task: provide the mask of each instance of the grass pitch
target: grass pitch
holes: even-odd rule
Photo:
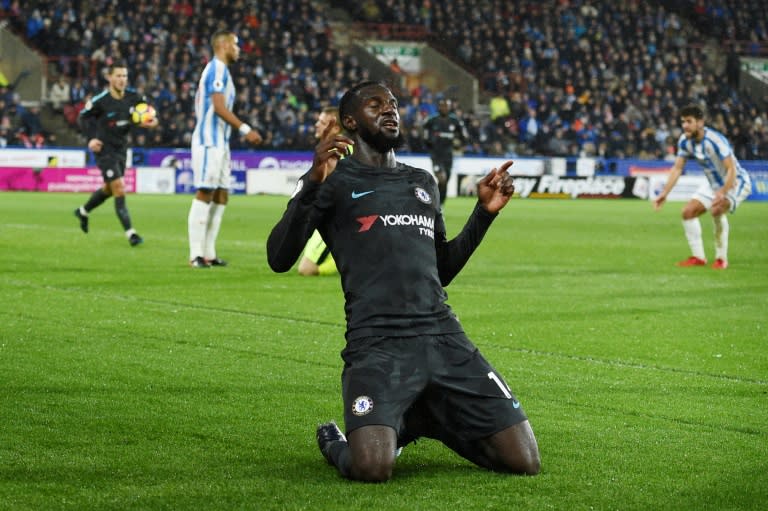
[[[655,214],[648,202],[514,200],[500,216],[467,267],[448,289],[449,301],[473,340],[507,380],[527,410],[540,446],[543,466],[539,477],[519,477],[490,473],[471,465],[435,441],[425,440],[405,448],[392,481],[381,486],[343,481],[323,460],[313,440],[317,423],[341,418],[340,377],[344,327],[343,303],[337,278],[303,278],[294,273],[275,275],[266,266],[265,240],[288,200],[283,197],[233,197],[224,219],[218,250],[231,266],[202,271],[188,268],[186,225],[190,196],[129,196],[128,205],[145,245],[130,249],[109,202],[91,214],[91,233],[83,235],[71,211],[87,197],[81,194],[2,193],[0,201],[0,510],[103,509],[127,510],[190,509],[320,510],[629,509],[766,509],[768,497],[768,203],[745,203],[731,219],[730,268],[720,273],[707,268],[676,269],[674,262],[689,256],[676,203]],[[472,199],[452,199],[446,206],[448,230],[458,232],[473,205]],[[713,259],[711,219],[702,217],[708,258]]]

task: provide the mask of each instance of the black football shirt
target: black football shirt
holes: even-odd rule
[[[445,116],[438,114],[427,120],[424,126],[425,139],[432,155],[442,158],[452,158],[453,151],[454,139],[458,139],[463,144],[468,138],[464,125],[459,119],[452,114]]]
[[[107,89],[92,98],[80,113],[81,122],[85,133],[88,138],[97,138],[102,141],[104,145],[100,155],[125,155],[128,143],[127,138],[133,126],[131,119],[132,108],[137,104],[145,101],[145,97],[139,94],[133,89],[127,88],[122,98],[118,99],[113,97]]]
[[[267,248],[270,265],[275,271],[288,271],[295,262],[312,232],[317,228],[330,248],[340,273],[345,302],[348,340],[377,335],[397,337],[461,332],[462,328],[446,301],[445,287],[461,269],[479,244],[495,216],[476,206],[468,221],[457,237],[448,241],[439,202],[439,195],[434,178],[426,171],[398,163],[396,168],[375,168],[364,165],[350,157],[339,162],[334,172],[321,184],[311,182],[307,174],[301,178],[282,218],[270,235]]]

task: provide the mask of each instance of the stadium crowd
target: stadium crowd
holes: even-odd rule
[[[767,7],[760,0],[705,2],[695,0],[598,2],[593,0],[486,0],[481,8],[469,0],[447,2],[392,0],[345,1],[346,12],[356,21],[423,26],[431,41],[468,69],[476,70],[490,110],[490,116],[478,115],[466,104],[456,109],[471,134],[463,152],[482,155],[537,155],[671,158],[679,131],[677,109],[692,99],[707,105],[712,126],[728,134],[740,159],[768,159],[768,116],[738,93],[738,52],[755,53],[768,46]],[[319,2],[267,0],[259,2],[234,0],[213,6],[201,0],[102,0],[98,1],[58,0],[24,2],[1,0],[2,15],[16,30],[57,63],[71,94],[61,111],[71,122],[88,97],[104,88],[100,70],[113,59],[125,59],[130,67],[129,84],[152,97],[161,115],[161,129],[138,134],[133,145],[188,147],[194,123],[193,100],[198,72],[211,55],[208,39],[217,28],[230,28],[239,33],[243,56],[230,68],[238,83],[237,113],[264,136],[265,148],[308,149],[314,145],[313,126],[321,107],[335,104],[349,84],[368,78],[370,73],[354,57],[334,45],[326,9]],[[424,152],[420,126],[435,112],[437,100],[450,92],[419,87],[403,92],[401,112],[409,151]],[[712,36],[745,44],[723,44],[724,66],[715,61],[703,43]]]
[[[29,148],[40,148],[49,143],[54,143],[56,139],[55,134],[44,130],[40,115],[40,109],[38,105],[24,106],[20,100],[16,89],[26,77],[26,73],[21,73],[13,82],[9,81],[5,75],[0,72],[0,148],[17,146]]]

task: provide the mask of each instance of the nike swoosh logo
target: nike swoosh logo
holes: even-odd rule
[[[520,408],[521,405],[519,401],[515,400],[513,400],[512,405],[514,409],[516,409]]]
[[[353,191],[351,194],[352,199],[357,199],[364,196],[375,192],[375,190],[371,190],[369,191],[361,192],[357,192]]]

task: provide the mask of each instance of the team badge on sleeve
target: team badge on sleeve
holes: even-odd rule
[[[362,416],[366,415],[372,411],[373,407],[373,401],[370,397],[362,395],[356,398],[353,403],[352,408],[352,412],[357,416]]]

